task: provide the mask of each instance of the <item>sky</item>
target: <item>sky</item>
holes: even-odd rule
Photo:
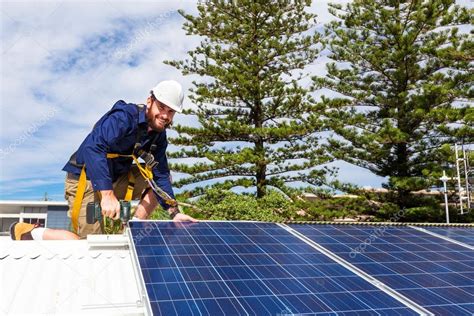
[[[94,123],[118,100],[136,103],[144,103],[150,89],[161,80],[172,79],[179,81],[187,91],[194,77],[184,76],[176,69],[163,63],[164,60],[185,59],[186,52],[199,45],[199,38],[186,35],[182,28],[183,19],[176,11],[183,8],[187,13],[196,13],[196,2],[187,0],[159,1],[114,1],[110,0],[86,1],[4,1],[0,2],[1,17],[0,104],[0,200],[39,200],[47,193],[49,199],[63,200],[64,182],[65,173],[61,169],[91,129]],[[365,186],[380,186],[383,179],[363,169],[341,162],[335,162],[336,167],[340,167],[339,179]],[[327,1],[316,0],[310,10],[318,14],[318,23],[327,23],[332,18],[327,11]],[[320,58],[310,68],[317,74],[324,73],[325,58]],[[174,119],[183,125],[191,119],[178,113]],[[184,108],[193,107],[189,99],[185,97]],[[339,0],[334,2],[346,3],[346,0]]]

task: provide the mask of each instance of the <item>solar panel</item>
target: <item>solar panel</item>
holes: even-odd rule
[[[234,222],[215,222],[181,223],[148,221],[140,222],[130,222],[132,240],[152,312],[156,315],[192,314],[199,315],[231,315],[238,314],[261,315],[320,314],[369,314],[386,313],[408,315],[417,313],[355,274],[329,258],[276,224],[266,223]]]
[[[442,239],[408,227],[347,225],[301,225],[293,224],[289,226],[377,279],[437,315],[472,315],[474,311],[474,251]]]
[[[474,246],[474,227],[423,227],[423,228],[432,232],[452,239],[469,245]]]

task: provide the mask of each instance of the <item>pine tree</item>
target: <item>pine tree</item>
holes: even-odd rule
[[[197,106],[197,110],[191,110],[186,113],[197,116],[200,126],[196,127],[178,125],[174,127],[179,136],[169,141],[186,148],[170,157],[177,158],[205,158],[205,162],[192,164],[172,164],[173,169],[193,176],[174,183],[178,186],[214,179],[224,182],[226,188],[240,185],[257,188],[257,197],[263,197],[268,186],[275,187],[284,191],[288,182],[299,181],[308,181],[313,184],[319,184],[324,177],[325,171],[314,168],[328,160],[318,145],[318,132],[322,127],[317,115],[318,109],[310,95],[312,85],[308,74],[303,69],[318,57],[319,35],[312,30],[315,24],[315,15],[304,11],[311,1],[266,1],[244,0],[236,2],[215,0],[198,3],[198,16],[193,16],[179,11],[186,20],[183,27],[189,35],[197,35],[204,37],[199,46],[189,52],[189,58],[182,61],[167,61],[187,75],[198,75],[202,77],[193,82],[194,86],[191,90],[191,99]],[[301,82],[305,79],[309,83],[305,86]]]
[[[440,162],[446,158],[441,149],[443,145],[459,141],[472,142],[474,138],[472,98],[474,93],[473,84],[473,35],[460,32],[456,26],[472,22],[472,11],[456,6],[453,0],[356,0],[351,4],[344,6],[332,4],[330,12],[340,19],[328,24],[326,37],[331,59],[336,61],[327,65],[328,76],[315,78],[316,87],[326,87],[345,96],[331,99],[325,98],[331,127],[337,136],[330,141],[330,147],[335,157],[370,170],[375,174],[390,179],[385,186],[394,192],[394,201],[401,207],[413,207],[410,192],[428,187],[440,174]]]

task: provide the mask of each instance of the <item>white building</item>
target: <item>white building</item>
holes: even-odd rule
[[[70,225],[70,220],[67,216],[68,205],[66,201],[31,201],[9,200],[0,200],[0,235],[7,235],[10,225],[14,222],[40,223],[42,226],[50,228],[69,229]]]

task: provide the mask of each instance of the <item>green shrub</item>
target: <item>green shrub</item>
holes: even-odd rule
[[[365,220],[376,221],[403,222],[445,222],[445,212],[439,197],[425,196],[413,196],[413,206],[402,210],[394,203],[388,201],[386,194],[373,194],[355,198],[345,197],[336,198],[324,193],[318,194],[316,199],[311,201],[302,198],[303,193],[299,191],[290,192],[293,196],[289,197],[278,191],[270,190],[267,195],[260,199],[250,194],[238,194],[222,188],[212,188],[203,191],[202,195],[192,202],[189,201],[189,196],[185,194],[177,196],[178,201],[185,202],[193,207],[181,207],[181,211],[192,216],[197,219],[224,220],[286,221],[290,220],[309,221],[328,221],[336,219],[349,218],[359,219],[360,216],[371,216]],[[450,222],[474,222],[474,211],[465,215],[459,215],[457,210],[450,208]],[[151,214],[151,219],[162,220],[169,220],[168,213],[160,208]]]
[[[370,215],[375,212],[374,207],[370,202],[363,198],[329,198],[325,197],[310,201],[302,201],[300,200],[296,203],[298,207],[303,210],[306,214],[305,218],[301,218],[304,220],[318,220],[325,221],[350,217],[355,217],[358,215]]]
[[[237,194],[226,190],[210,189],[202,196],[195,203],[198,208],[203,210],[208,214],[208,218],[212,220],[246,220],[269,221],[281,221],[286,219],[288,215],[296,211],[295,207],[291,203],[291,202],[282,195],[274,191],[270,191],[266,196],[260,199],[248,194]]]
[[[260,199],[248,194],[237,194],[227,190],[217,189],[208,189],[195,203],[196,207],[202,210],[202,212],[197,212],[190,209],[187,210],[189,214],[197,218],[204,218],[214,220],[243,220],[276,221],[299,220],[305,221],[324,220],[331,220],[337,218],[341,218],[363,214],[374,214],[376,210],[370,202],[363,198],[328,198],[325,194],[315,201],[309,201],[301,198],[302,192],[297,192],[290,198],[281,193],[274,190],[269,191],[267,195]]]

